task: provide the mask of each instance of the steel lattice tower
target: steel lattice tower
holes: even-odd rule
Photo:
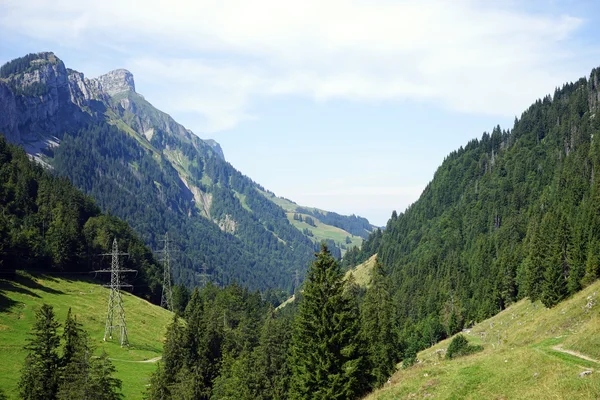
[[[117,239],[113,239],[112,252],[103,255],[112,255],[111,267],[110,270],[100,270],[94,272],[101,273],[111,273],[111,281],[109,285],[102,285],[110,288],[108,304],[108,308],[105,327],[104,340],[112,339],[113,333],[113,329],[118,329],[120,336],[120,346],[128,346],[128,334],[126,324],[125,313],[120,289],[124,287],[133,287],[130,285],[121,283],[121,273],[130,272],[137,272],[136,270],[128,269],[120,269],[119,257],[128,253],[119,253]]]
[[[168,235],[166,232],[164,241],[165,243],[163,253],[163,279],[162,288],[161,303],[161,307],[165,308],[173,312],[172,286],[171,288],[170,259],[169,242]]]

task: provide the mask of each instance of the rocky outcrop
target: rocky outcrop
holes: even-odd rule
[[[12,75],[0,83],[0,132],[4,133],[9,141],[20,144],[42,140],[50,136],[57,136],[62,126],[62,122],[59,116],[62,106],[69,100],[69,87],[66,68],[62,62],[51,53],[42,53],[40,60],[33,60],[29,69],[22,73]]]
[[[99,77],[93,80],[97,82],[104,92],[110,96],[113,96],[117,94],[130,91],[135,93],[135,86],[133,74],[127,70],[123,69],[117,69]]]
[[[213,152],[223,160],[225,160],[224,154],[222,149],[219,143],[212,139],[208,139],[203,141],[213,150]]]
[[[83,119],[93,117],[105,118],[106,110],[110,109],[143,138],[150,141],[157,130],[172,135],[194,146],[205,153],[212,154],[224,159],[222,150],[216,141],[205,142],[165,113],[155,108],[140,95],[135,92],[135,83],[133,74],[126,69],[118,69],[93,79],[86,78],[83,73],[68,69],[52,52],[36,54],[24,67],[4,79],[0,78],[0,132],[4,134],[10,142],[22,145],[34,143],[41,143],[39,151],[43,150],[43,143],[58,143],[64,132],[77,125]],[[29,58],[19,59],[25,63]]]

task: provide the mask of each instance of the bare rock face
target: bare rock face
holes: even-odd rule
[[[63,133],[77,127],[86,118],[102,118],[108,108],[117,115],[122,117],[133,130],[150,140],[157,131],[176,136],[198,148],[203,147],[211,149],[214,155],[224,160],[223,152],[218,143],[211,141],[203,141],[167,114],[156,109],[135,91],[134,75],[126,69],[118,69],[92,79],[86,78],[83,73],[66,68],[63,62],[50,52],[44,52],[22,58],[22,66],[6,77],[0,79],[0,133],[4,134],[10,142],[26,146],[32,150],[34,156],[52,143],[59,143]]]
[[[123,69],[117,69],[95,79],[98,83],[104,92],[110,96],[113,96],[120,93],[130,91],[135,92],[135,86],[133,74],[127,70]]]
[[[59,128],[56,123],[62,103],[68,100],[69,86],[67,78],[67,72],[64,64],[51,53],[40,53],[40,59],[31,61],[30,68],[19,74],[15,74],[6,79],[0,81],[0,132],[4,133],[10,142],[21,143],[32,142],[50,136],[55,136]]]

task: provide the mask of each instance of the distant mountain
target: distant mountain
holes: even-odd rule
[[[227,163],[220,145],[212,140],[202,140],[168,115],[152,106],[144,97],[136,92],[133,74],[123,68],[89,80],[82,73],[69,69],[52,53],[36,53],[11,61],[0,68],[0,130],[10,142],[23,146],[30,155],[60,175],[66,176],[77,186],[96,199],[101,208],[128,221],[148,245],[156,249],[161,247],[160,240],[168,230],[178,251],[175,275],[176,281],[194,285],[207,278],[219,284],[226,284],[236,281],[256,290],[277,287],[291,290],[296,270],[302,277],[315,249],[315,235],[290,222],[289,215],[267,191]],[[345,246],[358,244],[371,227],[367,220],[318,211],[318,215],[306,212],[323,224],[341,229],[329,245],[336,245],[339,255]]]

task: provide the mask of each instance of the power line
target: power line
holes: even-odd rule
[[[163,264],[163,280],[162,284],[161,307],[165,308],[173,312],[173,307],[172,288],[171,284],[170,261],[170,250],[169,245],[170,241],[168,237],[168,231],[165,235],[164,243],[163,258],[162,260]]]
[[[111,284],[102,286],[110,288],[108,304],[108,308],[105,326],[104,341],[108,338],[112,340],[113,329],[118,329],[120,334],[120,346],[128,346],[128,335],[122,297],[120,289],[126,287],[132,288],[132,285],[121,283],[121,273],[134,272],[138,270],[128,269],[120,269],[119,260],[119,256],[128,255],[128,253],[119,253],[117,239],[113,239],[112,252],[104,254],[112,256],[111,268],[102,270],[94,271],[97,273],[111,273]]]
[[[202,273],[198,275],[201,277],[201,284],[203,288],[207,286],[208,282],[210,279],[210,275],[208,272],[208,268],[206,263],[203,263],[202,268]]]

